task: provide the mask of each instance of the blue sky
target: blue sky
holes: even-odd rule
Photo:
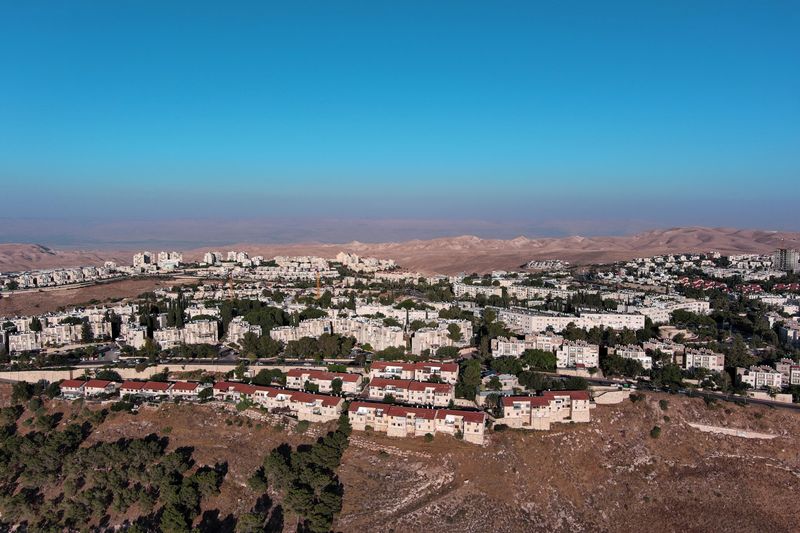
[[[321,217],[513,220],[536,224],[573,217],[598,222],[629,219],[642,226],[720,225],[800,230],[800,186],[800,6],[795,2],[292,2],[3,2],[0,7],[0,189],[5,219],[164,218]]]

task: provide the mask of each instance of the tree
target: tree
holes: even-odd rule
[[[452,346],[442,346],[437,349],[435,356],[439,359],[453,359],[458,357],[459,351],[458,347]]]
[[[553,352],[533,349],[534,350],[525,350],[520,358],[531,370],[535,370],[549,372],[554,372],[556,369],[557,358]]]
[[[341,394],[342,390],[342,385],[343,383],[341,378],[336,378],[332,380],[331,385],[331,392],[334,394]]]
[[[396,403],[396,399],[394,395],[390,394],[385,394],[382,400],[383,403],[393,404]]]
[[[33,317],[29,325],[29,329],[32,331],[37,332],[41,332],[42,330],[42,324],[39,318],[37,317]]]
[[[12,387],[12,396],[11,394],[12,403],[17,404],[29,401],[32,397],[34,392],[34,388],[32,384],[24,381],[14,383]]]
[[[500,380],[497,375],[493,375],[490,379],[486,387],[489,391],[490,390],[498,391],[502,389],[502,384]]]
[[[203,389],[198,393],[198,399],[202,402],[208,401],[208,400],[212,399],[213,395],[213,388],[211,387],[207,387]]]
[[[457,395],[466,399],[474,400],[481,382],[481,366],[479,361],[475,359],[471,359],[462,363],[460,370],[459,382],[457,383],[456,390]]]
[[[463,337],[460,326],[454,323],[448,324],[448,338],[454,342],[458,343],[462,341]]]
[[[109,369],[101,369],[95,373],[95,379],[111,381],[118,382],[122,382],[123,380],[121,376],[117,371]]]

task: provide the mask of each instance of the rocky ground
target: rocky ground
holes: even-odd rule
[[[701,399],[649,393],[644,400],[594,408],[592,424],[557,425],[551,432],[487,431],[488,443],[481,447],[439,435],[431,443],[420,439],[396,439],[373,433],[354,432],[338,473],[344,486],[344,508],[335,525],[337,531],[578,531],[797,531],[800,502],[796,496],[800,486],[800,414],[762,406],[721,403],[707,404]],[[258,497],[245,483],[269,451],[284,442],[294,445],[312,442],[329,427],[312,424],[306,433],[295,433],[292,422],[254,411],[238,414],[232,406],[183,404],[144,408],[138,415],[112,413],[85,444],[157,433],[169,437],[171,447],[192,446],[197,464],[227,463],[228,470],[220,494],[203,502],[203,511],[215,515],[202,530],[226,531],[232,526],[234,517],[251,510]],[[774,439],[753,439],[703,432],[689,423],[746,430],[773,435]],[[54,400],[47,409],[64,412],[63,423],[81,416],[83,406]],[[654,426],[662,428],[658,439],[649,435]],[[283,530],[292,531],[293,520],[288,516]],[[281,502],[272,494],[276,507]],[[7,396],[7,385],[0,392]]]
[[[337,524],[342,531],[386,530],[391,531],[428,531],[443,528],[462,531],[796,531],[800,505],[795,495],[800,486],[800,459],[797,448],[800,419],[797,414],[763,407],[723,404],[707,406],[703,400],[663,395],[648,395],[646,400],[614,406],[598,406],[589,425],[563,425],[550,432],[493,432],[486,447],[476,447],[439,436],[434,442],[390,439],[380,436],[358,437],[345,456],[341,474],[346,486],[345,508]],[[778,435],[774,440],[759,440],[705,433],[688,426],[688,422],[745,429]],[[662,428],[659,438],[652,438],[649,433],[656,424]],[[660,398],[669,401],[664,411],[659,404]]]

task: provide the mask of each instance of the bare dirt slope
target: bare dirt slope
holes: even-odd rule
[[[596,407],[591,424],[562,425],[549,432],[491,431],[488,445],[480,447],[440,435],[430,444],[422,439],[397,439],[355,431],[338,472],[344,487],[344,507],[334,526],[335,531],[427,532],[431,531],[566,532],[628,532],[797,531],[800,502],[795,495],[800,488],[800,414],[791,411],[723,403],[709,407],[701,400],[651,393],[642,402]],[[269,451],[284,442],[294,445],[311,442],[330,427],[313,425],[304,435],[278,425],[280,418],[248,412],[255,420],[229,407],[183,404],[144,409],[137,415],[114,413],[93,432],[85,445],[154,433],[168,436],[170,449],[189,445],[198,464],[227,463],[227,472],[219,494],[204,501],[201,531],[231,531],[236,517],[250,510],[259,496],[246,483]],[[689,426],[689,422],[745,429],[777,435],[773,440],[754,440],[701,432]],[[48,409],[64,412],[63,424],[75,419],[82,408],[76,403],[53,401]],[[282,530],[292,531],[296,520],[287,514]],[[659,439],[652,438],[649,431],[657,424],[663,429]],[[270,490],[274,508],[281,505],[279,496]],[[666,411],[658,404],[663,398],[669,401]],[[111,516],[112,525],[125,517]]]
[[[382,243],[368,243],[354,242],[339,244],[307,243],[274,245],[247,243],[232,244],[221,249],[244,249],[254,255],[269,257],[277,255],[317,255],[331,258],[341,251],[353,252],[363,255],[394,259],[403,267],[427,273],[485,272],[490,270],[515,268],[533,259],[561,259],[580,264],[608,262],[655,254],[717,251],[723,253],[768,253],[779,247],[800,247],[800,233],[720,228],[674,228],[662,230],[655,230],[630,236],[609,237],[517,238],[508,240],[486,239],[470,236]],[[103,260],[111,259],[126,263],[130,261],[131,252],[97,251],[55,251],[35,245],[0,245],[0,271],[6,271],[86,264],[101,264]],[[200,260],[206,248],[185,251],[185,258],[192,260]]]
[[[709,409],[702,400],[650,394],[646,402],[597,407],[591,425],[560,426],[549,432],[493,432],[489,446],[481,448],[439,436],[430,444],[420,439],[404,440],[358,434],[345,455],[340,475],[345,485],[344,510],[336,525],[343,531],[523,531],[797,531],[800,503],[795,496],[800,486],[800,460],[796,447],[800,437],[800,414],[753,406],[743,407],[727,404]],[[772,440],[754,440],[703,433],[688,426],[686,421],[749,429],[780,435]],[[649,433],[656,424],[663,430],[656,440]],[[666,412],[660,408],[658,399],[670,401]]]
[[[181,282],[167,278],[148,278],[146,279],[130,279],[77,288],[64,288],[39,292],[27,292],[12,294],[0,294],[0,316],[10,316],[38,314],[55,311],[62,307],[72,307],[88,304],[93,301],[105,302],[118,299],[132,298],[155,289],[176,285]]]
[[[543,239],[530,239],[522,236],[509,240],[482,239],[472,236],[410,241],[395,243],[373,243],[270,245],[239,244],[234,246],[263,256],[312,254],[330,258],[343,251],[396,260],[402,267],[427,273],[485,272],[494,269],[513,269],[533,259],[561,259],[581,264],[609,262],[656,254],[717,251],[723,253],[769,253],[780,247],[800,247],[800,233],[793,233],[717,228],[675,228],[664,230],[656,230],[626,237],[574,237]],[[200,256],[198,251],[191,255]]]
[[[83,266],[100,266],[106,261],[113,261],[123,264],[128,264],[131,260],[133,252],[111,251],[56,250],[37,244],[26,244],[9,243],[0,245],[0,272],[11,272],[28,270]]]

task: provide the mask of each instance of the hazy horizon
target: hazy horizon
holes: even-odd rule
[[[242,3],[232,6],[201,2],[167,4],[86,2],[20,3],[4,6],[0,20],[0,54],[4,68],[0,92],[0,242],[22,241],[65,246],[211,242],[380,241],[468,234],[491,237],[627,234],[654,228],[696,226],[800,230],[800,186],[800,12],[790,3],[707,2],[654,5],[620,2],[544,5],[513,1],[501,7],[484,3]]]

